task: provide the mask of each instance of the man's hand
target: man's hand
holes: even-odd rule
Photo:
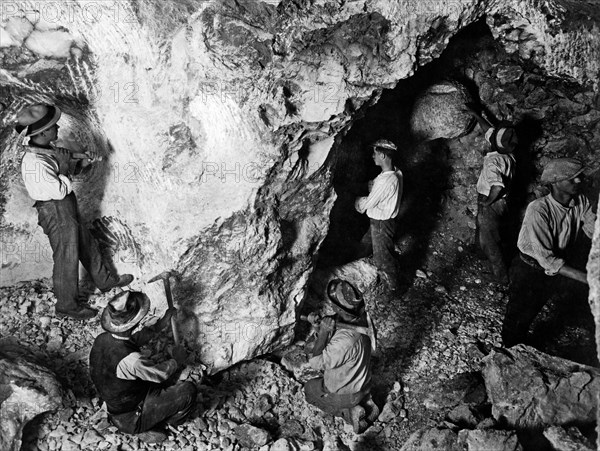
[[[59,174],[63,175],[67,175],[69,172],[70,163],[71,159],[71,153],[67,150],[63,148],[55,148],[55,156],[58,162],[59,168]]]
[[[162,330],[169,326],[171,321],[172,317],[177,314],[177,309],[174,307],[172,307],[167,310],[163,316],[158,322],[158,330]]]
[[[321,320],[320,325],[320,331],[325,331],[330,332],[334,330],[336,325],[336,321],[335,321],[334,317],[325,317]]]
[[[187,359],[187,352],[185,348],[183,346],[179,345],[179,346],[174,347],[172,351],[172,358],[175,359],[179,366],[184,366]]]

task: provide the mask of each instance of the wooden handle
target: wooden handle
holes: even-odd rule
[[[165,278],[164,281],[167,302],[169,309],[174,307],[172,298],[170,282],[168,278]],[[173,334],[175,345],[179,347],[180,341],[179,336],[176,324],[175,318],[171,315],[171,326]]]

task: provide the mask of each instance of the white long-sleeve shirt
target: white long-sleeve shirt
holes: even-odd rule
[[[518,239],[517,245],[520,251],[529,256],[535,258],[548,275],[556,275],[565,263],[564,256],[565,252],[571,244],[575,242],[580,231],[592,238],[596,216],[593,212],[589,201],[585,196],[580,195],[572,200],[569,206],[565,207],[549,194],[534,201],[528,205]]]
[[[396,169],[393,171],[385,171],[378,175],[374,180],[369,196],[357,198],[355,202],[355,209],[360,213],[366,213],[369,218],[377,220],[385,220],[394,218],[398,215],[400,207],[403,191],[403,175],[400,170]]]
[[[37,201],[60,200],[72,192],[72,187],[71,180],[66,176],[59,173],[59,167],[58,162],[55,157],[44,154],[38,154],[31,152],[25,152],[21,164],[21,172],[23,181],[26,189],[30,197]]]
[[[513,154],[501,154],[495,151],[487,153],[484,158],[483,167],[477,183],[477,193],[488,196],[492,186],[499,186],[508,189],[514,174],[515,160]]]

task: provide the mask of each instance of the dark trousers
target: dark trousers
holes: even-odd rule
[[[339,394],[331,393],[324,387],[324,379],[321,377],[307,381],[304,386],[305,398],[307,402],[325,412],[334,416],[341,416],[344,409],[349,409],[359,404],[369,393],[368,391],[351,394]]]
[[[57,300],[56,311],[66,311],[76,308],[78,299],[79,260],[92,278],[96,286],[102,290],[109,289],[118,282],[118,276],[112,273],[102,260],[97,244],[88,230],[82,223],[78,210],[75,195],[71,193],[61,200],[36,202],[35,206],[38,211],[38,223],[48,237],[53,254],[53,290]]]
[[[394,289],[398,287],[398,277],[395,253],[394,237],[396,226],[396,219],[380,220],[370,219],[370,227],[366,234],[362,238],[360,246],[361,248],[360,252],[361,256],[373,255],[374,263],[378,270],[386,276],[390,288]]]
[[[508,210],[506,199],[500,199],[489,206],[484,206],[482,203],[486,196],[479,195],[479,199],[477,219],[478,235],[480,247],[490,263],[494,276],[500,281],[504,281],[508,278],[508,273],[502,250],[501,228],[504,226],[503,222]]]
[[[161,423],[165,423],[174,426],[181,424],[194,408],[197,394],[196,386],[192,382],[187,381],[165,388],[154,388],[149,391],[144,401],[136,411],[115,415],[110,415],[111,422],[122,432],[132,434],[144,432],[149,430]]]
[[[510,271],[510,278],[509,297],[502,329],[502,339],[505,346],[510,347],[525,341],[530,327],[535,318],[552,296],[558,296],[562,297],[561,301],[575,300],[581,298],[585,299],[587,292],[587,287],[583,284],[560,275],[548,276],[541,267],[529,265],[518,256],[513,261]]]

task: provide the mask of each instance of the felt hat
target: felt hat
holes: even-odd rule
[[[541,182],[544,184],[549,184],[572,179],[581,174],[584,170],[584,166],[579,160],[571,158],[558,158],[549,161],[545,166],[541,178]]]
[[[510,148],[511,143],[514,137],[516,137],[516,133],[515,129],[511,127],[507,127],[495,128],[492,127],[487,130],[485,137],[495,151],[502,152]]]
[[[386,149],[391,151],[395,151],[397,150],[397,146],[392,142],[388,140],[384,139],[380,139],[371,144],[371,147],[378,148]]]
[[[149,310],[150,306],[150,301],[147,295],[141,292],[133,291],[123,291],[114,297],[108,304],[102,313],[101,322],[102,327],[108,332],[119,333],[127,331],[133,328],[145,317]]]
[[[327,292],[328,297],[334,306],[340,309],[344,312],[355,316],[360,313],[360,311],[364,304],[361,293],[351,284],[349,282],[339,279],[333,279],[328,283]]]
[[[17,116],[17,124],[15,128],[18,133],[20,133],[27,128],[26,136],[32,136],[40,133],[50,128],[57,123],[61,116],[61,110],[56,106],[44,104],[36,104],[24,108]]]

